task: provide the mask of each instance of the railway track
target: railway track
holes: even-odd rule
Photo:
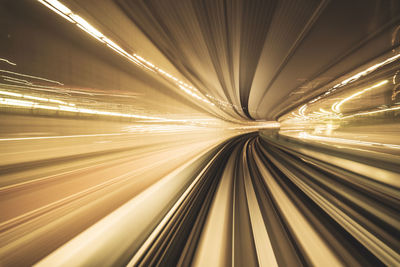
[[[136,217],[146,214],[149,218],[143,234],[121,239],[117,239],[117,232],[130,236],[129,228],[120,226],[118,220],[108,227],[112,233],[109,240],[103,240],[100,235],[85,245],[93,251],[93,246],[101,246],[101,242],[130,242],[136,244],[113,252],[102,249],[103,254],[85,252],[85,247],[65,258],[69,249],[90,237],[87,230],[40,262],[39,266],[64,263],[103,262],[107,265],[150,266],[347,266],[395,266],[400,263],[399,246],[400,217],[398,208],[400,200],[396,177],[396,164],[390,162],[380,169],[380,173],[371,173],[368,177],[344,167],[340,159],[351,160],[349,155],[338,156],[324,150],[329,159],[313,157],[318,154],[318,148],[307,147],[302,150],[275,138],[268,138],[252,133],[233,138],[210,151],[186,168],[195,170],[196,175],[189,178],[173,202],[164,202],[155,217],[155,210],[146,210],[147,201],[157,201],[157,195],[149,193],[142,201],[142,206],[137,204],[128,216],[119,217],[119,220],[135,219],[131,225],[145,223]],[[88,231],[100,231],[99,222]],[[386,172],[390,176],[370,178]],[[109,214],[111,219],[116,214]]]

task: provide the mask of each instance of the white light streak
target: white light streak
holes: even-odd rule
[[[21,79],[17,78],[4,75],[0,75],[4,78],[5,81],[16,83],[28,85],[34,85],[26,80]]]
[[[104,37],[104,35],[89,23],[86,20],[79,16],[75,14],[71,14],[70,17],[72,19],[80,26],[85,30],[92,35],[96,36],[96,37],[100,38]]]
[[[330,114],[328,115],[333,114],[331,112],[327,111],[322,108],[320,108],[320,112],[327,114]]]
[[[2,61],[14,66],[18,65],[17,64],[6,59],[2,58],[0,58],[0,61]]]
[[[35,100],[47,102],[49,101],[49,99],[40,97],[33,96],[27,95],[23,95],[23,99],[24,98]]]
[[[0,91],[1,96],[2,95],[5,95],[17,97],[22,97],[22,94],[10,92],[4,91]]]
[[[68,103],[66,103],[66,102],[54,99],[48,99],[48,101],[52,103],[63,104],[68,105]]]
[[[178,85],[183,84],[185,88],[189,88],[198,91],[191,86],[189,86],[185,83],[172,75],[164,71],[149,61],[140,56],[135,54],[132,56],[126,51],[113,41],[107,37],[93,26],[87,21],[78,15],[73,13],[70,9],[57,0],[37,0],[41,3],[53,11],[67,19],[72,22],[78,27],[99,41],[106,44],[110,48],[122,56],[134,63],[150,71],[154,72],[158,72],[164,75],[170,79],[173,83]],[[206,103],[210,105],[214,106],[214,104],[206,99],[192,92],[188,89],[183,90],[193,97]]]
[[[0,72],[8,73],[9,74],[13,74],[13,75],[25,77],[35,79],[46,81],[52,83],[58,84],[61,85],[65,85],[61,83],[60,82],[44,78],[30,75],[14,72],[6,70],[1,70],[0,68]]]
[[[341,119],[345,119],[358,116],[374,114],[379,113],[391,111],[400,110],[400,106],[395,107],[389,108],[378,110],[366,112],[362,112],[347,116],[341,117]]]
[[[304,117],[305,115],[305,113],[304,113],[307,108],[307,104],[303,105],[301,108],[300,106],[299,113],[300,115]]]
[[[95,134],[81,135],[77,135],[59,136],[53,136],[35,137],[30,137],[12,138],[6,138],[0,139],[0,141],[12,141],[31,140],[52,139],[71,138],[89,137],[104,136],[111,136],[126,135],[126,133],[112,133],[110,134]]]
[[[14,106],[31,107],[34,105],[34,102],[18,100],[14,99],[2,98],[0,98],[0,104]]]
[[[305,139],[323,141],[338,143],[355,145],[374,146],[378,146],[385,147],[393,149],[400,149],[400,145],[393,144],[389,144],[374,142],[370,142],[358,140],[347,139],[330,137],[311,135],[305,132],[301,132],[300,134],[299,132],[298,138]]]
[[[373,89],[381,86],[389,82],[387,81],[389,80],[384,80],[372,86],[359,91],[344,99],[338,102],[337,104],[335,103],[333,107],[332,105],[332,110],[338,113],[342,112],[340,110],[341,105],[350,100],[364,93]]]
[[[50,110],[63,111],[75,113],[109,116],[132,118],[143,120],[148,120],[154,122],[165,122],[188,123],[194,123],[202,125],[208,125],[212,123],[208,122],[203,122],[204,119],[193,120],[189,121],[184,119],[172,119],[157,117],[134,114],[122,113],[110,111],[98,110],[76,107],[75,103],[67,103],[63,101],[58,100],[39,97],[28,95],[24,95],[16,93],[4,91],[0,91],[0,95],[5,95],[30,99],[40,101],[51,103],[56,103],[61,105],[55,106],[45,105],[35,102],[28,101],[15,99],[4,98],[0,98],[0,105],[15,106],[22,107],[26,107],[34,109],[39,109]]]
[[[391,63],[400,58],[400,54],[395,55],[375,64],[352,76],[335,85],[329,89],[324,93],[324,97],[332,93],[338,89],[340,87],[342,87],[355,81],[362,77],[363,77],[378,69],[379,68]],[[310,104],[315,102],[322,98],[321,96],[317,96],[319,97],[313,99],[309,102]]]
[[[70,9],[58,1],[56,0],[49,0],[45,1],[47,2],[55,8],[64,14],[67,15],[71,14],[73,12]]]
[[[59,110],[59,108],[58,107],[45,105],[35,103],[33,107],[34,108],[39,109],[54,110]]]
[[[73,23],[74,21],[72,20],[65,14],[60,10],[48,3],[46,3],[49,2],[56,5],[57,5],[58,3],[60,8],[62,4],[57,1],[51,0],[47,0],[47,1],[48,2],[43,1],[44,0],[38,0],[39,2],[59,15],[70,22]]]

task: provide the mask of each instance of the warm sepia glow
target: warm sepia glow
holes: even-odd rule
[[[289,0],[285,1],[127,0],[96,1],[54,0],[23,1],[3,0],[0,4],[1,45],[0,60],[0,266],[72,267],[77,266],[214,266],[219,267],[338,266],[400,266],[399,240],[400,170],[400,6],[387,1],[359,1],[329,1]]]

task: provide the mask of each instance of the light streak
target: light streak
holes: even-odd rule
[[[398,110],[400,110],[400,106],[395,107],[391,108],[390,108],[378,110],[366,112],[357,113],[352,115],[341,117],[341,119],[345,119],[358,116],[374,114],[379,113],[391,111]]]
[[[129,55],[129,53],[128,53],[118,45],[114,42],[108,38],[106,37],[102,37],[102,39],[108,46],[113,48],[118,51],[123,55],[126,54],[124,55]]]
[[[387,147],[393,149],[400,149],[400,145],[393,144],[389,144],[374,142],[363,141],[357,140],[339,138],[311,135],[305,132],[301,132],[300,134],[299,132],[298,138],[305,139],[313,140],[324,141],[339,143],[355,145],[377,146]]]
[[[56,0],[49,0],[45,1],[47,2],[55,8],[64,14],[68,15],[72,13],[72,11],[67,7],[58,1]],[[44,1],[39,1],[42,2]]]
[[[54,99],[49,99],[49,102],[60,104],[69,104],[67,103],[66,102]]]
[[[17,64],[8,60],[4,58],[0,58],[0,61],[3,61],[11,65],[16,66]]]
[[[18,84],[29,85],[33,85],[33,84],[26,81],[22,81],[14,79],[12,79],[4,78],[4,82],[5,81]]]
[[[28,99],[36,100],[46,102],[56,103],[59,104],[63,104],[71,106],[75,106],[76,105],[72,103],[68,103],[60,100],[54,99],[45,98],[36,96],[28,95],[25,94],[23,95],[19,93],[17,93],[6,91],[0,91],[0,95],[5,95],[17,97],[20,97]],[[0,82],[0,85],[4,85],[6,84],[1,84]],[[5,85],[9,86],[8,84]]]
[[[27,81],[27,80],[17,78],[5,75],[1,75],[5,81],[6,81],[23,84],[28,85],[33,85],[32,83]]]
[[[341,82],[340,84],[336,85],[337,86],[342,86],[354,81],[360,78],[361,77],[366,75],[372,72],[380,67],[390,63],[396,60],[400,57],[400,53],[396,55],[391,57],[368,68],[360,72]]]
[[[156,68],[156,66],[150,62],[141,57],[136,54],[132,55],[141,61],[144,62],[150,66],[150,67],[155,68]]]
[[[304,113],[307,108],[307,104],[303,105],[303,106],[299,108],[299,114],[304,117],[305,117],[305,114]]]
[[[206,119],[190,120],[190,121],[183,119],[171,119],[159,117],[141,115],[100,110],[76,107],[75,103],[69,103],[62,101],[54,99],[50,99],[32,96],[9,92],[4,91],[0,91],[0,94],[17,97],[27,98],[40,101],[61,104],[57,106],[42,105],[40,103],[28,101],[15,99],[5,98],[0,98],[0,105],[14,106],[21,107],[26,107],[34,109],[39,109],[61,111],[76,113],[119,117],[132,118],[144,120],[148,120],[152,122],[165,122],[188,123],[193,123],[201,125],[209,125],[213,123],[205,121]]]
[[[336,112],[336,105],[340,102],[338,101],[336,102],[332,105],[331,110],[334,112]]]
[[[69,18],[66,14],[70,14],[70,10],[58,1],[54,0],[49,0],[45,1],[41,0],[38,0],[39,2],[59,15],[70,22],[73,23],[74,21]],[[69,11],[69,13],[65,13],[68,12],[68,9]],[[59,9],[57,8],[61,8],[61,10]],[[52,4],[49,4],[50,2]],[[49,3],[47,3],[48,1]]]
[[[10,92],[4,91],[0,91],[1,96],[2,95],[5,95],[17,97],[22,97],[22,94]]]
[[[322,108],[318,109],[321,110],[319,111],[326,114],[330,114],[328,115],[333,114],[331,112],[327,111]]]
[[[280,127],[280,123],[278,122],[268,122],[270,123],[266,123],[259,125],[255,125],[243,126],[231,127],[227,129],[236,130],[240,130],[255,129],[259,129],[274,128],[278,128]]]
[[[77,25],[80,29],[86,32],[93,37],[99,41],[104,43],[104,41],[94,34],[90,32],[86,29],[80,25]]]
[[[78,112],[79,110],[77,108],[73,107],[60,105],[59,108],[59,110],[64,111]]]
[[[400,54],[396,54],[396,55],[390,57],[365,69],[346,79],[330,88],[324,93],[324,97],[325,97],[330,94],[337,90],[340,87],[342,87],[355,81],[362,77],[363,77],[378,69],[379,68],[391,63],[400,58]],[[319,96],[309,101],[310,104],[315,102],[322,98],[323,97]]]
[[[1,70],[0,68],[0,72],[8,73],[9,74],[13,74],[13,75],[25,77],[35,79],[46,81],[52,83],[58,84],[61,85],[65,85],[61,83],[60,82],[44,78],[30,75],[14,72],[6,70]]]
[[[49,110],[59,110],[59,108],[57,107],[45,105],[35,103],[33,107],[35,108]]]
[[[78,15],[73,13],[70,9],[60,2],[56,0],[37,0],[51,10],[55,12],[74,24],[81,29],[102,43],[105,43],[107,47],[108,47],[130,61],[150,71],[160,73],[168,78],[172,83],[179,85],[181,89],[181,83],[185,89],[184,92],[185,92],[193,97],[206,103],[210,105],[215,106],[212,102],[190,91],[188,88],[198,91],[198,90],[188,85],[182,81],[170,74],[164,71],[149,61],[140,56],[133,54],[133,56],[113,41],[106,36],[87,21],[83,18]]]
[[[46,102],[50,101],[48,100],[50,99],[39,97],[27,95],[23,95],[23,99],[24,98],[35,100]]]
[[[0,98],[0,104],[15,106],[29,107],[33,107],[34,103],[34,102],[20,100],[4,98]]]
[[[8,138],[0,139],[0,141],[12,141],[31,140],[52,139],[67,138],[89,137],[102,136],[112,136],[123,135],[127,133],[112,133],[110,134],[96,134],[80,135],[76,135],[58,136],[54,136],[36,137],[30,137],[12,138]]]
[[[350,100],[364,93],[373,89],[381,86],[389,82],[387,81],[389,80],[384,80],[370,87],[364,89],[355,93],[348,97],[340,101],[336,104],[335,102],[334,106],[335,104],[334,108],[332,105],[332,110],[338,113],[342,112],[340,110],[341,105]]]
[[[60,88],[56,87],[48,86],[44,86],[32,84],[25,84],[25,86],[20,85],[8,84],[4,83],[0,83],[0,85],[10,87],[21,89],[27,89],[41,91],[51,92],[60,93]],[[58,91],[55,91],[56,90]]]
[[[78,15],[74,14],[69,14],[70,18],[76,22],[78,26],[80,26],[86,31],[90,34],[98,38],[104,38],[104,35],[98,30],[89,23],[84,19]]]

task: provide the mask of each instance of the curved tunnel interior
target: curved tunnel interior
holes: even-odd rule
[[[2,0],[0,6],[0,266],[399,266],[400,261],[400,2],[396,0],[177,0]]]

